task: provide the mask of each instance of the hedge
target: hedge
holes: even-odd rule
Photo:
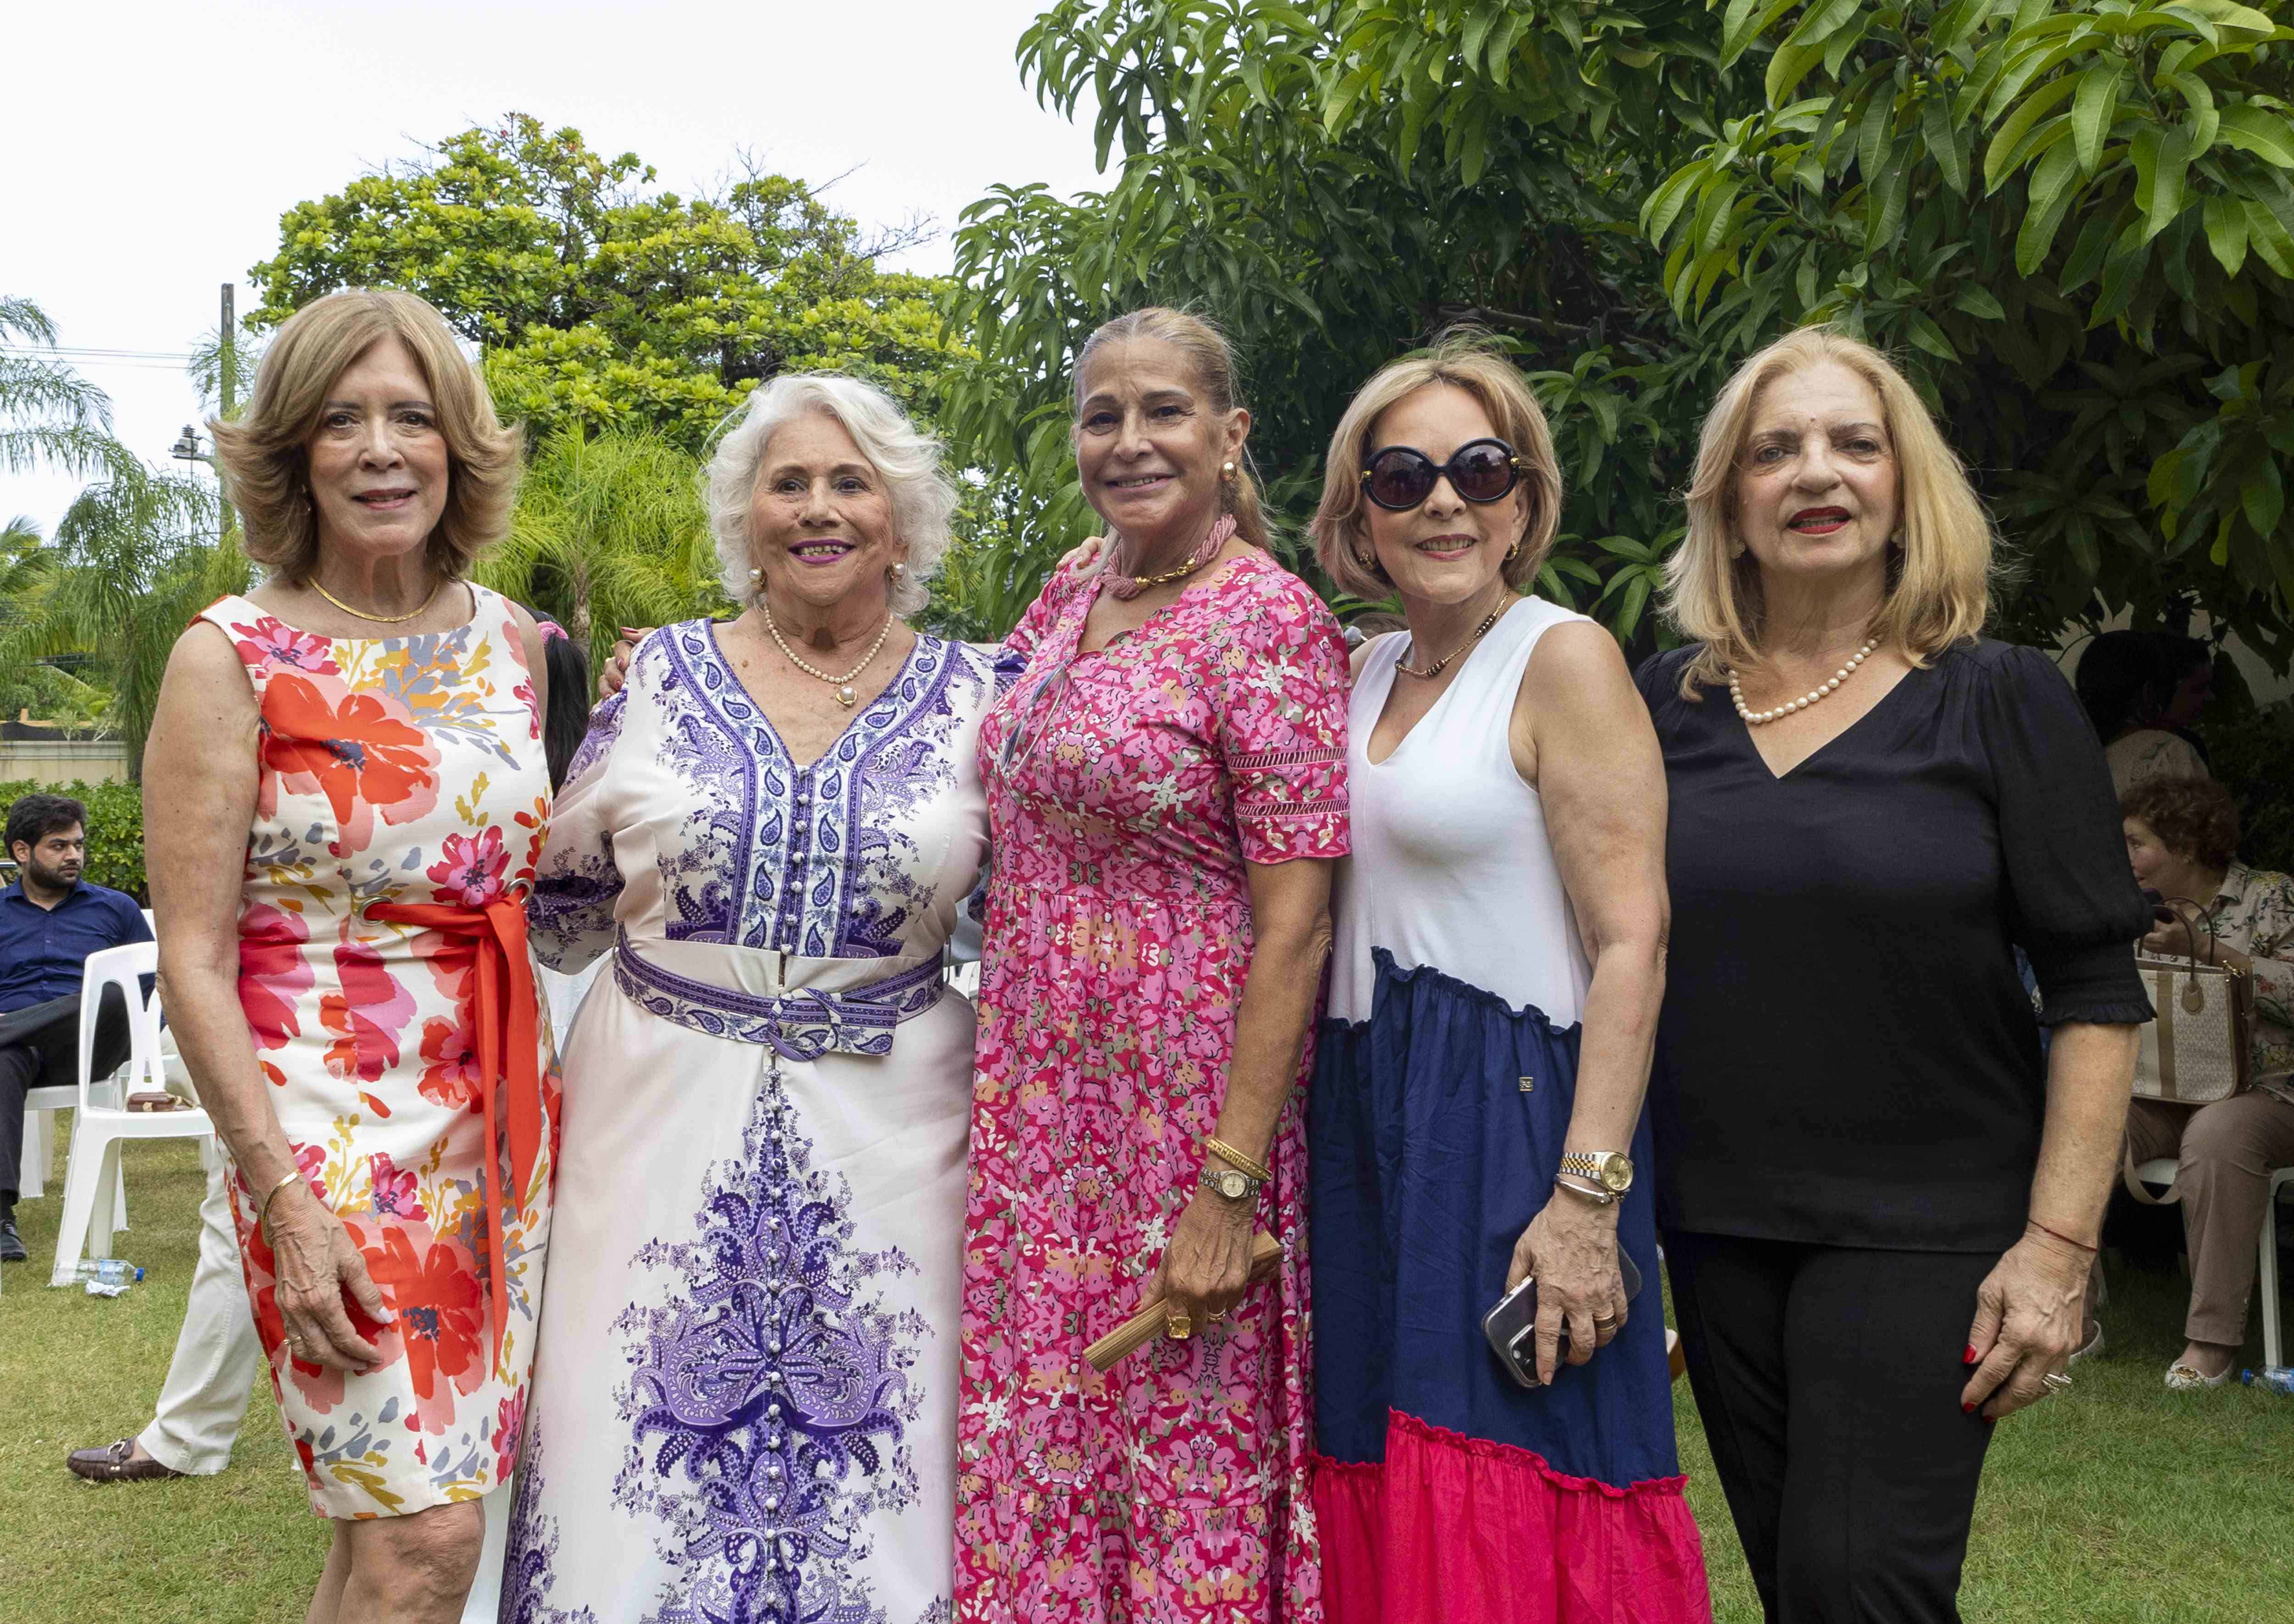
[[[9,805],[20,796],[35,792],[61,793],[79,800],[87,807],[87,846],[83,878],[128,894],[148,906],[142,835],[142,803],[141,787],[131,784],[91,784],[80,780],[65,786],[19,779],[0,784],[0,808]]]

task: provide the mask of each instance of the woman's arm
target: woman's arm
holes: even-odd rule
[[[534,709],[538,723],[545,726],[549,712],[549,675],[545,638],[533,617],[522,606],[513,602],[508,605],[518,634],[530,683],[534,694]]]
[[[1962,1393],[1965,1409],[1980,1406],[1991,1422],[2044,1396],[2044,1375],[2061,1370],[2082,1340],[2082,1301],[2125,1126],[2139,1035],[2135,1026],[2067,1022],[2054,1027],[2049,1052],[2044,1127],[2024,1238],[2003,1256],[1982,1284],[1969,1340],[1969,1362],[1978,1365]]]
[[[1648,714],[1615,639],[1598,627],[1570,622],[1545,632],[1527,665],[1515,711],[1516,759],[1543,802],[1548,832],[1592,972],[1582,1017],[1579,1068],[1566,1151],[1627,1151],[1641,1111],[1664,988],[1669,899],[1664,873],[1667,804],[1662,756]],[[1516,1244],[1508,1288],[1533,1275],[1540,1281],[1536,1344],[1541,1379],[1551,1380],[1561,1324],[1568,1322],[1571,1363],[1583,1363],[1624,1324],[1628,1311],[1616,1259],[1617,1206],[1603,1206],[1557,1186]],[[1596,1317],[1615,1323],[1597,1334]]]
[[[1247,863],[1252,919],[1252,960],[1237,1019],[1233,1051],[1215,1137],[1262,1164],[1294,1084],[1333,934],[1330,907],[1332,864],[1328,860],[1300,859],[1279,864]],[[1249,1283],[1249,1254],[1258,1206],[1197,1189],[1175,1227],[1157,1274],[1141,1301],[1165,1296],[1173,1309],[1189,1313],[1197,1330],[1232,1306]]]
[[[258,788],[258,709],[240,660],[220,629],[202,623],[185,632],[173,650],[155,711],[144,762],[146,867],[159,931],[160,996],[197,1093],[256,1202],[281,1182],[264,1222],[277,1259],[277,1301],[289,1338],[305,1360],[362,1371],[376,1361],[379,1351],[357,1335],[342,1303],[346,1288],[377,1323],[391,1318],[347,1232],[296,1174],[297,1160],[269,1101],[239,996],[239,917],[247,847]]]

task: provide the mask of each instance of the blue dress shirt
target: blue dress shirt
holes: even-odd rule
[[[53,909],[44,909],[25,896],[20,881],[0,891],[0,1013],[8,1013],[82,990],[85,958],[97,951],[152,938],[135,899],[124,893],[82,881]]]

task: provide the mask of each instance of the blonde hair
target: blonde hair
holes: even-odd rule
[[[917,427],[892,397],[874,385],[837,371],[783,374],[753,390],[714,452],[704,475],[704,493],[724,589],[736,603],[748,603],[758,591],[748,572],[753,560],[751,523],[755,487],[771,437],[779,427],[807,412],[818,411],[839,423],[884,482],[897,537],[908,547],[905,572],[891,585],[889,608],[903,617],[923,610],[929,599],[927,584],[951,540],[950,521],[959,501],[956,491],[941,469],[941,443]]]
[[[1519,590],[1534,578],[1552,544],[1558,524],[1562,482],[1548,421],[1518,369],[1485,334],[1467,331],[1444,336],[1432,346],[1390,363],[1373,375],[1352,400],[1329,443],[1323,491],[1310,530],[1318,563],[1338,589],[1359,597],[1378,601],[1392,595],[1391,582],[1370,549],[1368,506],[1362,478],[1378,420],[1386,411],[1420,390],[1436,384],[1460,389],[1475,399],[1517,458],[1528,465],[1520,470],[1521,486],[1527,491],[1528,519],[1518,546],[1501,566],[1506,584]]]
[[[1835,329],[1817,325],[1786,335],[1747,359],[1723,386],[1705,420],[1687,504],[1687,536],[1667,562],[1664,605],[1676,628],[1704,646],[1684,670],[1680,692],[1694,702],[1701,686],[1723,685],[1728,672],[1758,659],[1765,627],[1759,566],[1750,551],[1732,559],[1738,470],[1759,394],[1770,382],[1824,362],[1838,362],[1864,379],[1878,397],[1898,468],[1899,531],[1886,596],[1870,627],[1870,635],[1898,646],[1916,669],[1954,644],[1977,638],[1988,619],[1996,543],[1993,527],[1964,469],[1913,386],[1882,353]]]
[[[449,580],[460,577],[478,553],[506,532],[520,472],[521,435],[500,423],[483,378],[463,356],[443,317],[427,300],[397,290],[359,288],[330,293],[303,306],[281,329],[264,352],[247,411],[237,422],[208,421],[226,493],[245,521],[244,552],[291,585],[307,581],[316,564],[320,542],[316,512],[309,492],[307,444],[338,378],[375,344],[393,337],[403,344],[426,379],[450,459],[445,505],[427,543],[429,564]]]
[[[1114,318],[1095,329],[1078,353],[1074,371],[1075,405],[1080,412],[1085,371],[1092,354],[1104,345],[1140,340],[1161,341],[1177,349],[1185,360],[1193,383],[1215,411],[1225,415],[1241,405],[1238,368],[1232,345],[1212,322],[1190,313],[1162,306],[1147,306]],[[1221,509],[1234,516],[1238,537],[1264,551],[1271,548],[1271,534],[1246,444],[1233,479],[1221,481]]]

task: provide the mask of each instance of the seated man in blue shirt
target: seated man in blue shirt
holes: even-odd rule
[[[0,1262],[25,1261],[27,1255],[14,1218],[24,1130],[26,1094],[33,1087],[74,1084],[77,1076],[83,962],[94,951],[151,938],[140,908],[132,897],[80,880],[85,857],[85,806],[69,797],[37,792],[19,799],[8,808],[4,833],[7,851],[19,866],[19,880],[0,892]],[[114,990],[100,1016],[91,1075],[106,1076],[125,1060],[129,1045],[125,1010]]]

